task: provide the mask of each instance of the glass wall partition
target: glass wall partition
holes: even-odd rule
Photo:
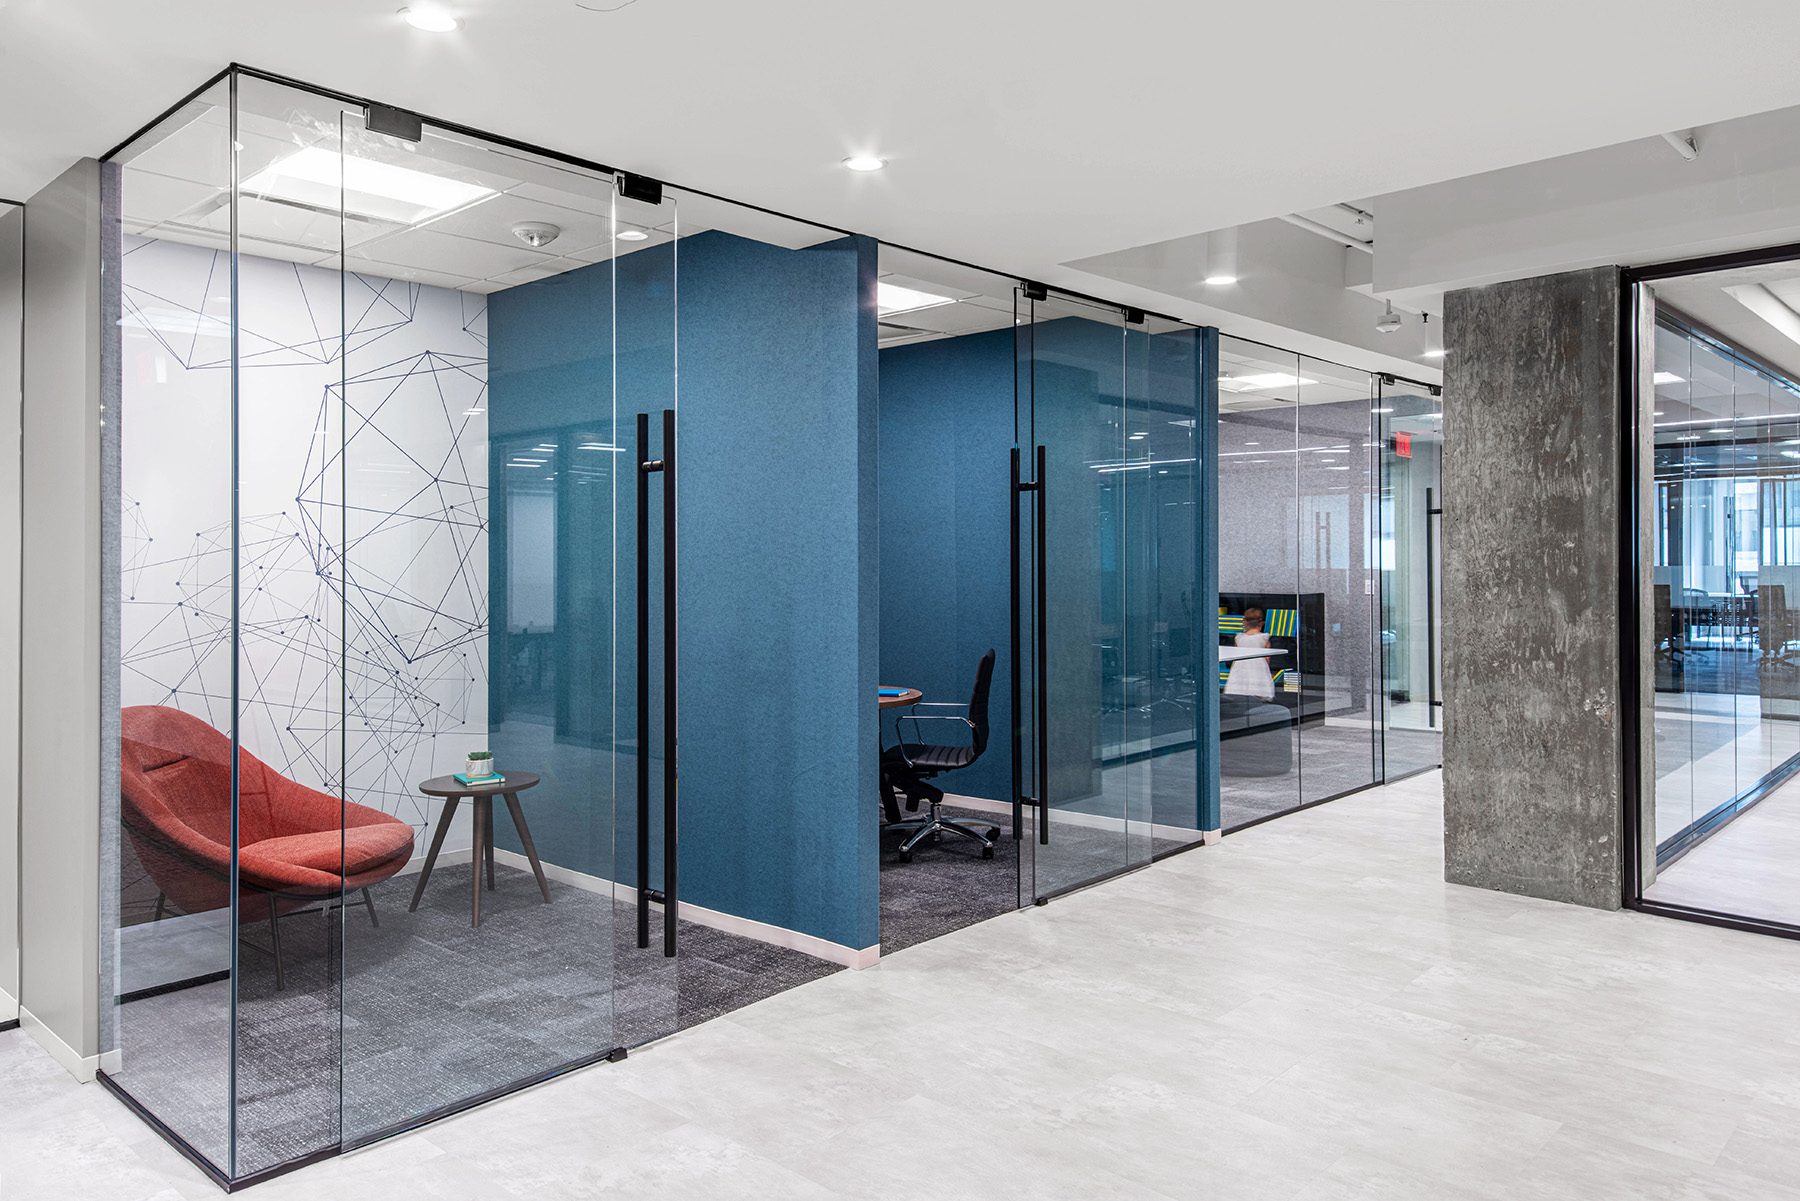
[[[1371,437],[1370,377],[1366,373],[1302,356],[1296,393],[1298,517],[1297,570],[1300,712],[1300,802],[1323,801],[1383,779],[1380,708],[1375,654],[1377,605],[1374,548],[1376,448]]]
[[[1197,330],[1073,298],[1020,293],[1016,321],[1020,511],[1015,535],[1019,564],[1020,791],[1035,802],[1031,858],[1021,863],[1021,903],[1047,897],[1144,863],[1199,839],[1196,648],[1196,439],[1202,358]]]
[[[1790,309],[1800,264],[1748,254],[1741,266],[1689,275],[1673,267],[1640,287],[1638,417],[1641,428],[1639,538],[1648,569],[1639,603],[1645,721],[1654,723],[1653,751],[1640,778],[1637,884],[1643,904],[1683,915],[1715,915],[1789,931],[1800,928],[1790,829],[1800,808],[1792,778],[1800,763],[1800,629],[1794,618],[1799,511],[1792,482],[1800,448],[1800,373]]]
[[[106,445],[119,533],[104,569],[118,587],[117,796],[110,797],[104,1074],[217,1180],[238,1182],[361,1143],[662,1035],[872,955],[879,941],[875,523],[875,248],[873,242],[486,140],[396,112],[234,70],[106,164],[116,232],[120,415]]]
[[[13,632],[0,641],[0,677],[16,681],[18,669],[18,596],[20,560],[18,509],[22,499],[19,492],[22,346],[24,313],[23,293],[24,207],[0,201],[0,457],[7,464],[0,477],[14,482],[0,508],[7,518],[0,522],[0,596],[0,628]],[[16,777],[0,780],[0,1025],[17,1021],[20,990],[19,925],[18,791]],[[0,756],[9,748],[17,756],[17,721],[0,722]]]
[[[1231,338],[1221,338],[1219,374],[1219,563],[1220,697],[1221,814],[1226,829],[1296,807],[1300,802],[1300,725],[1306,719],[1318,720],[1319,689],[1304,693],[1300,685],[1309,666],[1316,680],[1324,680],[1322,647],[1316,639],[1323,626],[1322,610],[1304,627],[1315,637],[1302,649],[1299,574],[1301,536],[1299,391],[1302,379],[1299,356]],[[1302,699],[1312,696],[1316,711],[1307,714]]]
[[[1443,409],[1441,394],[1389,377],[1379,377],[1376,411],[1380,479],[1376,502],[1379,615],[1379,702],[1384,713],[1382,751],[1387,777],[1395,778],[1442,763],[1442,730],[1440,617]]]
[[[1438,625],[1435,608],[1425,603],[1406,609],[1402,597],[1435,595],[1433,566],[1423,547],[1402,561],[1396,557],[1396,509],[1427,545],[1425,477],[1394,466],[1415,454],[1435,490],[1441,407],[1429,387],[1380,382],[1370,374],[1252,342],[1222,338],[1219,370],[1220,769],[1223,823],[1227,830],[1438,763],[1436,734],[1430,731],[1429,677],[1421,677],[1417,711],[1425,742],[1417,748],[1396,733],[1396,645],[1419,640],[1418,662],[1428,661]],[[1396,630],[1395,608],[1409,615],[1404,636]]]

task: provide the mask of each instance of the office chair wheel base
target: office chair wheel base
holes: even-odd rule
[[[991,840],[997,840],[1000,835],[1000,830],[996,827],[990,827],[987,832],[987,838]]]
[[[899,853],[899,863],[906,864],[912,862],[913,856],[910,851],[901,850]]]
[[[994,858],[994,847],[984,847],[982,850],[982,855],[983,859],[990,860]]]

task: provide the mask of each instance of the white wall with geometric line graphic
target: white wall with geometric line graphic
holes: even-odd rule
[[[486,296],[248,256],[238,258],[237,602],[233,612],[233,504],[229,253],[166,241],[127,237],[123,261],[122,534],[122,703],[171,705],[230,731],[233,624],[238,635],[238,712],[243,746],[284,774],[313,787],[396,814],[423,832],[430,819],[417,783],[459,769],[466,752],[487,742],[488,486]]]

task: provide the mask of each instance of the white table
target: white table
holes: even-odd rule
[[[1224,664],[1243,660],[1259,658],[1267,659],[1288,653],[1284,648],[1223,647],[1219,648],[1219,661]]]

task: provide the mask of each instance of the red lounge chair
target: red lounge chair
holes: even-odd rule
[[[245,750],[240,750],[239,857],[240,922],[268,919],[274,948],[277,988],[284,987],[278,916],[309,904],[341,897],[360,888],[372,922],[378,921],[367,887],[390,877],[408,862],[415,846],[413,828],[392,815],[319,792],[282,776]],[[165,898],[186,914],[226,908],[230,898],[231,789],[229,738],[197,717],[165,706],[134,706],[122,710],[122,819],[143,866],[160,890],[158,916]]]

